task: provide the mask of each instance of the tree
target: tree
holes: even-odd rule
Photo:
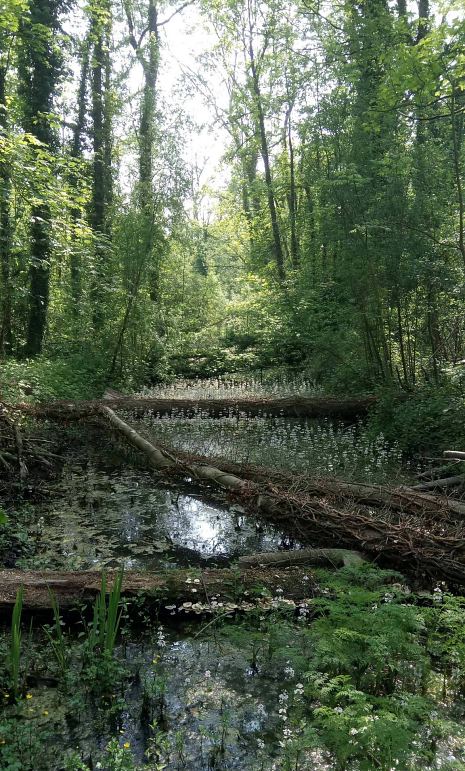
[[[53,104],[60,74],[61,60],[57,38],[59,31],[59,14],[63,7],[63,0],[31,0],[29,15],[22,18],[19,27],[21,42],[18,59],[19,89],[21,101],[23,128],[45,147],[54,151],[57,143],[53,117]],[[25,352],[30,356],[41,352],[46,327],[49,298],[50,269],[52,256],[50,207],[45,199],[39,190],[31,208],[31,234],[29,314]]]
[[[93,322],[95,329],[100,330],[104,321],[104,310],[105,286],[109,273],[107,265],[110,241],[110,205],[112,192],[111,145],[111,105],[110,98],[111,66],[110,57],[111,35],[111,9],[108,0],[95,0],[89,9],[90,17],[90,35],[92,46],[91,69],[91,107],[92,129],[91,136],[93,156],[92,169],[92,192],[90,210],[90,221],[95,240],[95,260],[91,296]]]

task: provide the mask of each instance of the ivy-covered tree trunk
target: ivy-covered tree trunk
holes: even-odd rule
[[[31,0],[29,17],[23,20],[20,27],[21,43],[18,66],[19,78],[19,92],[22,98],[23,126],[25,131],[33,135],[49,150],[56,148],[56,137],[52,125],[51,116],[60,68],[60,57],[55,37],[58,31],[58,19],[61,0]],[[49,297],[50,267],[52,253],[51,238],[51,213],[45,192],[38,190],[37,201],[31,206],[29,315],[27,327],[25,353],[30,356],[41,353],[46,326]]]
[[[113,374],[118,356],[122,348],[125,335],[144,275],[148,270],[150,285],[150,296],[153,301],[158,300],[159,266],[158,261],[153,262],[153,250],[155,230],[155,205],[153,183],[153,174],[155,143],[156,90],[159,62],[159,38],[157,6],[155,0],[149,0],[147,8],[147,26],[137,41],[130,2],[125,0],[124,5],[129,35],[129,41],[142,68],[144,77],[139,128],[139,181],[137,195],[141,216],[141,243],[137,266],[129,287],[129,294],[125,311],[118,334],[109,372],[109,378]],[[142,41],[147,34],[148,44],[144,49]]]
[[[155,123],[156,89],[159,61],[159,46],[157,22],[157,8],[154,0],[149,0],[147,12],[148,47],[143,67],[144,73],[144,79],[139,136],[140,147],[139,156],[140,194],[141,209],[146,212],[152,208],[153,200],[153,160],[155,138],[154,133]]]
[[[157,8],[155,0],[149,0],[147,10],[147,28],[148,42],[145,56],[141,52],[140,60],[143,64],[144,81],[142,99],[139,132],[139,202],[142,215],[143,231],[143,244],[144,264],[149,268],[150,294],[152,300],[157,301],[159,293],[159,274],[160,268],[159,261],[153,254],[155,218],[154,184],[153,175],[155,144],[156,100],[156,88],[159,64],[159,41]],[[137,293],[140,286],[136,285],[133,290]]]
[[[12,229],[10,213],[11,175],[7,158],[0,155],[0,245],[1,295],[0,342],[0,356],[11,354],[13,345],[11,309],[12,296],[11,277],[11,251]],[[0,138],[7,138],[7,119],[6,82],[7,66],[3,64],[0,68]]]
[[[399,303],[399,260],[403,245],[399,240],[387,239],[381,229],[375,228],[382,210],[390,212],[397,206],[394,192],[397,176],[393,175],[392,189],[387,185],[382,168],[390,163],[390,153],[396,141],[397,127],[396,112],[379,109],[385,74],[385,55],[394,41],[393,20],[385,0],[368,0],[365,4],[351,4],[346,25],[352,51],[354,100],[351,108],[353,125],[349,158],[354,175],[343,191],[341,201],[344,214],[344,233],[345,273],[354,301],[359,308],[360,330],[367,356],[367,366],[375,379],[389,380],[393,373],[392,351],[387,334],[387,325],[391,323],[395,340],[402,354],[403,340],[402,314]],[[383,302],[383,273],[389,272],[392,303]],[[395,192],[396,196],[403,195],[399,187]],[[392,308],[392,319],[388,319]]]

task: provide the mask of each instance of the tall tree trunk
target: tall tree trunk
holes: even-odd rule
[[[19,92],[22,97],[23,123],[24,130],[33,135],[51,151],[56,147],[56,137],[50,120],[60,67],[60,59],[54,39],[59,26],[58,19],[61,0],[31,0],[29,18],[23,19],[20,27],[21,45],[18,64],[19,82]],[[29,302],[29,313],[25,351],[26,355],[36,355],[41,352],[46,326],[49,297],[50,263],[52,255],[51,234],[51,214],[49,205],[45,200],[31,206],[31,252],[29,274],[30,281]],[[36,44],[39,38],[42,45]]]
[[[456,100],[457,96],[455,87],[453,87],[453,92],[450,98],[450,103],[453,157],[453,161],[459,221],[458,246],[465,266],[465,205],[462,180],[461,157],[461,145],[464,123],[462,110],[458,114]]]
[[[143,241],[135,274],[130,286],[126,308],[117,338],[108,375],[110,379],[115,371],[118,354],[122,349],[125,334],[129,325],[132,312],[147,266],[150,270],[150,297],[155,301],[158,296],[158,283],[159,265],[151,265],[151,258],[153,253],[155,230],[155,206],[153,186],[153,164],[154,166],[156,90],[159,62],[159,39],[157,5],[155,0],[149,0],[147,12],[147,26],[144,34],[148,34],[148,44],[146,53],[142,47],[143,34],[137,41],[130,4],[124,1],[124,6],[129,34],[129,41],[143,70],[144,79],[139,128],[139,180],[138,201],[142,215],[143,229],[142,237]]]
[[[259,72],[253,42],[253,28],[250,5],[249,3],[249,31],[248,54],[251,76],[250,82],[255,110],[262,158],[264,166],[268,207],[273,237],[273,249],[278,275],[281,281],[285,280],[286,275],[285,270],[284,255],[273,188],[270,157],[261,90]]]
[[[139,132],[140,138],[139,165],[140,197],[141,208],[145,212],[151,209],[153,202],[153,175],[154,145],[155,139],[154,135],[156,96],[156,86],[159,62],[159,45],[157,21],[157,8],[154,0],[149,0],[147,13],[148,45],[147,53],[143,60],[144,81]]]
[[[264,166],[268,206],[273,236],[273,249],[279,278],[283,281],[286,277],[284,263],[284,254],[282,245],[276,206],[273,189],[270,157],[260,87],[258,75],[254,59],[251,59],[252,82],[258,121],[258,126],[260,139],[261,153]],[[253,48],[250,46],[251,57],[253,57]]]
[[[109,11],[105,0],[101,6],[94,8],[91,23],[91,33],[94,45],[91,68],[92,136],[93,159],[92,166],[92,188],[90,220],[95,239],[94,255],[95,259],[93,282],[91,288],[92,318],[94,329],[99,330],[103,326],[104,313],[103,304],[105,295],[104,286],[107,277],[108,231],[107,215],[109,195],[108,184],[109,176],[105,167],[108,160],[108,138],[106,134],[108,130],[108,94],[105,88],[109,66]]]
[[[288,112],[287,131],[287,141],[289,156],[289,171],[290,177],[289,182],[288,203],[290,226],[290,250],[292,265],[294,269],[298,268],[300,263],[299,254],[299,249],[297,233],[297,194],[296,187],[295,164],[294,149],[292,135],[292,130],[291,115],[292,107],[290,107]]]

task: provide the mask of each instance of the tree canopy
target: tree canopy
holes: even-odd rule
[[[363,390],[390,383],[410,392],[420,383],[438,383],[464,356],[465,203],[464,199],[465,19],[460,2],[349,0],[344,2],[208,0],[196,3],[96,0],[7,0],[0,24],[0,353],[4,360],[38,357],[93,361],[104,381],[160,380],[170,374],[226,371],[243,367],[310,364],[316,378],[329,378],[333,388]],[[191,30],[195,60],[189,64],[175,38]]]

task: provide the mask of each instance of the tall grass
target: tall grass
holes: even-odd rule
[[[62,621],[60,615],[58,602],[55,596],[52,592],[49,592],[54,621],[52,629],[54,633],[53,636],[49,628],[43,628],[49,640],[61,674],[64,675],[67,668],[69,655],[65,636],[62,627]]]
[[[122,611],[120,607],[121,593],[124,570],[122,567],[115,577],[113,586],[108,595],[108,603],[107,600],[107,581],[106,574],[102,572],[101,587],[100,592],[97,596],[94,604],[93,615],[93,619],[89,633],[88,640],[89,652],[99,651],[112,655],[121,621]]]

